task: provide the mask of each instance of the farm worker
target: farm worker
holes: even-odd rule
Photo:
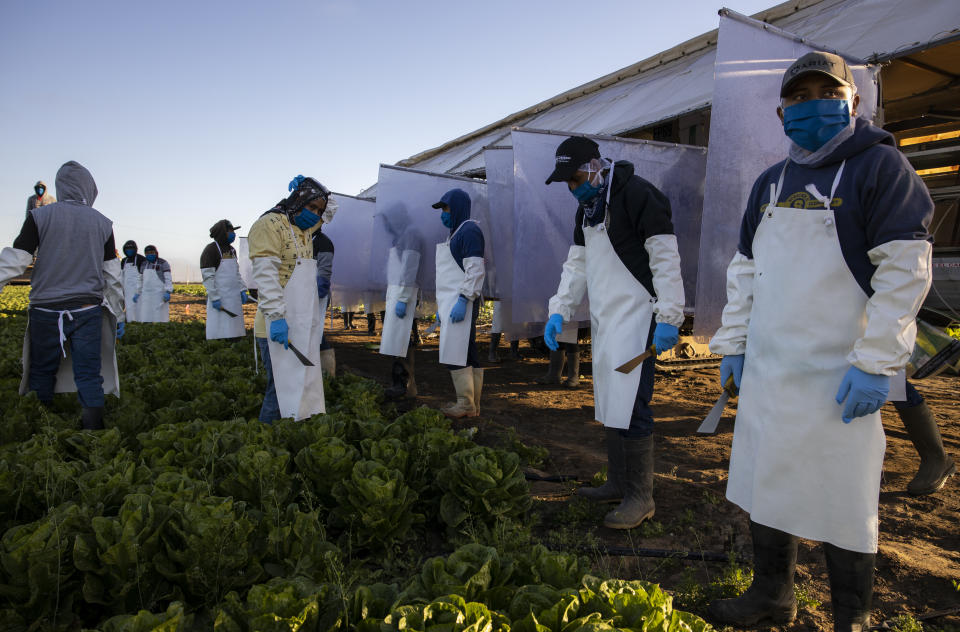
[[[956,467],[952,459],[946,454],[938,427],[932,412],[922,396],[908,380],[906,386],[906,401],[893,401],[896,410],[912,443],[920,456],[921,462],[918,471],[907,487],[908,493],[915,496],[931,494],[943,487],[949,477],[956,473]]]
[[[157,248],[152,244],[145,247],[145,260],[141,262],[139,267],[140,277],[139,288],[132,301],[137,304],[139,321],[144,322],[169,322],[169,303],[173,289],[170,264],[165,260],[159,257]]]
[[[577,202],[573,240],[563,267],[557,293],[549,300],[549,317],[543,340],[551,350],[558,350],[557,335],[562,333],[563,323],[571,321],[586,292],[590,302],[595,404],[595,418],[606,426],[608,481],[599,488],[580,487],[578,494],[595,501],[623,501],[603,518],[606,527],[629,530],[655,514],[652,489],[654,466],[654,421],[650,403],[654,386],[654,355],[627,375],[614,369],[639,355],[653,345],[659,354],[678,343],[678,329],[683,320],[684,295],[669,199],[653,185],[635,174],[633,163],[602,158],[597,143],[584,137],[571,137],[561,142],[556,151],[555,168],[545,182],[565,182]]]
[[[726,496],[750,514],[755,569],[753,585],[739,598],[712,602],[710,612],[715,621],[747,627],[765,618],[784,624],[795,618],[794,576],[798,537],[824,542],[836,630],[868,630],[878,529],[878,501],[885,441],[879,410],[888,396],[891,380],[905,365],[913,348],[916,332],[915,317],[930,284],[931,243],[927,230],[934,208],[928,192],[888,132],[855,118],[859,101],[851,70],[841,56],[813,51],[795,60],[782,77],[778,112],[791,143],[787,159],[769,167],[755,182],[742,220],[739,246],[727,270],[727,300],[720,327],[709,347],[722,356],[721,384],[731,376],[740,390]]]
[[[206,246],[201,254],[200,265],[203,282],[207,295],[206,324],[206,339],[235,338],[243,337],[245,333],[242,305],[250,301],[246,288],[240,274],[237,253],[232,244],[236,238],[236,232],[241,226],[234,226],[229,220],[223,219],[214,224],[210,229],[209,234],[213,241]]]
[[[322,323],[325,324],[325,316],[329,302],[331,287],[333,258],[335,250],[332,240],[322,232],[322,225],[313,235],[312,239],[314,258],[317,263],[317,271],[316,284]],[[336,373],[336,362],[335,351],[323,332],[319,349],[321,367],[324,374],[335,377]]]
[[[123,244],[122,250],[124,256],[121,260],[121,265],[125,318],[125,322],[134,322],[138,320],[138,306],[133,299],[139,290],[141,281],[140,265],[147,260],[137,252],[138,248],[136,242],[131,239]]]
[[[34,195],[29,196],[27,202],[26,209],[28,213],[32,209],[55,203],[58,199],[50,193],[46,184],[41,180],[34,185]]]
[[[114,341],[124,333],[123,295],[120,263],[117,257],[111,221],[92,207],[98,192],[90,171],[72,160],[60,167],[55,180],[59,202],[30,209],[12,248],[4,248],[0,254],[0,289],[13,278],[24,272],[36,253],[37,257],[31,280],[29,315],[23,350],[24,373],[19,393],[34,391],[41,402],[50,406],[55,392],[77,392],[82,409],[81,428],[92,430],[103,429],[105,393],[120,395]]]
[[[470,218],[471,200],[468,194],[460,189],[450,189],[432,207],[441,210],[441,223],[451,231],[449,239],[436,245],[436,298],[438,306],[438,318],[442,319],[439,347],[440,361],[450,370],[458,401],[442,406],[440,411],[450,418],[471,417],[478,415],[483,382],[483,370],[480,366],[475,340],[475,330],[480,304],[479,298],[485,275],[484,253],[485,243],[483,233],[478,223]]]
[[[259,300],[254,329],[257,346],[264,362],[268,379],[265,397],[259,416],[260,421],[268,423],[286,416],[299,420],[325,411],[322,370],[319,354],[322,337],[323,317],[318,296],[317,263],[313,256],[312,237],[322,223],[331,221],[337,208],[329,190],[313,178],[298,176],[288,185],[290,195],[260,217],[249,230],[248,242],[253,274],[258,286]]]

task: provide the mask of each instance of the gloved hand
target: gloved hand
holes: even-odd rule
[[[656,325],[653,338],[653,343],[655,347],[655,351],[657,355],[667,351],[672,348],[678,343],[679,337],[679,331],[677,327],[667,323],[661,322]]]
[[[163,301],[168,303],[171,297],[171,296],[170,292],[166,292],[166,290],[163,295]]]
[[[242,290],[240,294],[241,294],[241,304],[245,304],[252,301],[247,292],[247,290]]]
[[[890,376],[878,375],[865,372],[855,366],[851,366],[846,373],[842,380],[836,396],[836,404],[841,404],[846,400],[842,415],[843,423],[850,423],[854,418],[868,415],[880,409],[888,398]]]
[[[117,339],[118,339],[122,338],[125,332],[125,322],[118,322],[117,325],[117,333],[116,335]]]
[[[406,302],[398,301],[395,307],[395,313],[397,317],[403,319],[406,313]]]
[[[436,312],[435,313],[435,319],[437,324],[440,325],[441,323],[441,319],[439,313],[439,311],[438,311]]]
[[[305,179],[305,177],[301,175],[297,175],[288,185],[288,191],[291,192],[299,186]]]
[[[720,369],[721,374],[720,379],[721,389],[727,382],[728,378],[732,376],[734,380],[734,384],[737,389],[740,388],[744,363],[744,354],[730,355],[724,356],[721,362]]]
[[[140,294],[135,294],[132,300],[133,300],[134,303],[137,303],[140,296]]]
[[[546,325],[544,335],[544,340],[547,347],[553,351],[558,350],[559,346],[556,339],[556,336],[562,333],[563,319],[561,315],[555,313],[550,316]]]
[[[450,317],[451,322],[455,323],[463,321],[465,318],[468,300],[462,296],[459,296],[457,302],[451,310]]]
[[[326,277],[322,276],[317,276],[317,283],[318,297],[322,299],[328,296],[330,291],[330,279]]]
[[[280,344],[283,344],[285,349],[288,348],[289,341],[288,336],[289,333],[288,326],[285,319],[275,320],[270,322],[270,339]]]
[[[215,300],[213,301],[212,302],[212,308],[218,311],[221,310],[222,306],[222,302],[219,300]]]

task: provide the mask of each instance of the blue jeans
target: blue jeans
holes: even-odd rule
[[[269,347],[267,338],[261,338],[257,337],[256,341],[267,377],[267,385],[264,398],[258,418],[260,422],[270,423],[281,418],[272,369]]]
[[[906,401],[901,401],[893,402],[896,410],[901,411],[920,405],[925,401],[922,396],[908,380],[906,383]]]
[[[473,302],[473,307],[471,315],[470,331],[469,336],[466,365],[462,366],[452,365],[444,365],[449,371],[455,371],[467,367],[481,368],[475,338],[476,323],[479,315],[480,302],[479,297]],[[441,326],[445,319],[449,319],[449,313],[445,316],[441,315]]]
[[[634,404],[629,429],[619,431],[621,436],[628,439],[633,439],[650,436],[654,430],[654,424],[653,413],[649,405],[653,395],[655,371],[655,357],[651,356],[644,361],[641,366],[641,377]],[[653,338],[653,334],[656,326],[655,318],[652,318],[649,333],[647,339],[649,345]]]
[[[101,342],[102,308],[98,306],[80,311],[73,311],[63,316],[63,329],[66,340],[63,344],[69,346],[78,398],[83,407],[102,407],[105,403],[101,370]],[[30,369],[28,380],[30,390],[35,391],[40,401],[49,404],[53,399],[57,372],[63,357],[59,339],[59,313],[30,308],[29,312],[30,320]]]

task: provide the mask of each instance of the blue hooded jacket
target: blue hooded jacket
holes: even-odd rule
[[[823,209],[824,205],[805,190],[811,182],[823,193],[828,195],[842,160],[847,160],[842,176],[831,204],[842,254],[849,269],[868,298],[874,293],[870,283],[876,268],[870,261],[868,252],[881,245],[895,240],[931,240],[928,229],[933,214],[934,206],[926,187],[906,158],[897,148],[892,134],[858,118],[853,135],[821,161],[810,165],[801,165],[791,161],[787,166],[777,206],[800,209]],[[752,247],[754,236],[769,202],[771,184],[777,183],[786,161],[781,161],[766,170],[754,183],[742,221],[738,250],[746,257],[753,259]]]
[[[463,259],[473,257],[483,258],[485,246],[484,236],[477,222],[468,222],[461,230],[456,231],[466,220],[470,219],[471,203],[469,195],[461,189],[452,189],[444,194],[439,203],[447,207],[452,217],[453,223],[450,233],[453,237],[450,241],[451,253],[459,267],[463,270]]]

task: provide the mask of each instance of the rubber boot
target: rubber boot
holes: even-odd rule
[[[510,359],[513,361],[518,361],[522,359],[522,356],[519,349],[519,340],[514,340],[510,342]]]
[[[859,553],[840,548],[824,542],[827,565],[831,589],[831,600],[833,608],[835,632],[864,632],[870,628],[869,624],[873,587],[873,581],[876,555],[872,553]]]
[[[404,363],[401,359],[395,359],[392,365],[391,374],[391,379],[392,383],[390,387],[384,390],[384,395],[389,400],[395,400],[404,397],[407,393],[407,383],[409,375]]]
[[[342,327],[346,330],[352,329],[352,312],[343,312],[342,315],[344,327]]]
[[[376,330],[376,317],[375,313],[369,313],[366,315],[367,323],[367,333],[370,335],[374,335]]]
[[[480,368],[473,368],[473,378],[474,386],[473,403],[477,416],[480,412],[480,402],[484,379],[484,369]]]
[[[457,397],[457,401],[441,407],[440,411],[449,418],[475,417],[477,413],[474,404],[474,387],[473,368],[468,366],[461,369],[450,371]]]
[[[336,376],[336,364],[335,349],[326,349],[320,351],[320,364],[322,373],[332,378]]]
[[[104,429],[103,421],[104,411],[103,405],[98,407],[83,407],[81,417],[82,430],[100,430]]]
[[[926,402],[922,402],[918,405],[907,408],[896,408],[909,437],[920,457],[920,465],[917,473],[907,486],[908,493],[915,496],[930,494],[942,488],[948,478],[956,472],[956,466],[944,450],[940,433],[935,419]]]
[[[416,397],[418,394],[415,378],[415,345],[411,344],[408,348],[408,352],[405,361],[405,367],[407,371],[406,394],[410,397]]]
[[[490,333],[490,339],[488,355],[488,361],[491,363],[497,363],[500,361],[498,356],[497,349],[503,333]]]
[[[596,502],[620,502],[624,496],[622,484],[625,475],[624,470],[623,451],[619,445],[621,438],[619,429],[613,428],[605,428],[605,435],[607,455],[607,481],[600,487],[583,486],[577,489],[574,494]]]
[[[653,498],[654,435],[632,439],[620,437],[619,445],[624,463],[624,475],[622,484],[624,493],[623,501],[605,516],[604,525],[609,528],[618,529],[631,529],[637,527],[645,520],[653,516],[655,512],[655,504]]]
[[[548,372],[544,375],[535,379],[538,384],[559,384],[561,380],[561,375],[564,364],[564,353],[562,349],[554,351],[550,351]]]
[[[754,554],[754,579],[747,591],[737,598],[716,600],[710,603],[708,610],[712,622],[748,627],[766,619],[782,624],[795,620],[797,608],[794,586],[798,539],[791,534],[750,521],[750,525]]]
[[[579,387],[580,382],[580,376],[579,372],[580,362],[580,354],[579,345],[571,345],[567,350],[566,354],[567,366],[567,378],[563,383],[564,387],[571,388]]]

